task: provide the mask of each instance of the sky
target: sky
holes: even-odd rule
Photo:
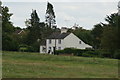
[[[92,0],[70,0],[72,1],[68,0],[55,0],[38,0],[40,1],[36,0],[18,0],[15,1],[11,0],[4,0],[3,2],[3,6],[8,6],[10,10],[10,13],[13,13],[13,17],[12,15],[11,20],[12,21],[14,26],[18,26],[22,28],[26,28],[25,24],[25,20],[28,19],[30,19],[30,15],[32,11],[32,9],[36,10],[40,19],[41,22],[44,22],[45,20],[45,14],[47,7],[47,1],[48,1],[53,5],[56,17],[57,27],[61,28],[62,27],[68,27],[68,28],[72,27],[75,23],[78,24],[79,24],[79,26],[84,28],[87,29],[92,29],[94,25],[99,23],[102,22],[106,23],[105,22],[104,18],[105,19],[107,15],[118,12],[117,9],[117,7],[119,0],[96,0],[98,1]]]

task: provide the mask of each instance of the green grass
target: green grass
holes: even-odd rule
[[[63,56],[51,55],[35,53],[31,53],[15,52],[10,52],[4,51],[3,54],[2,60],[3,64],[3,68],[1,69],[3,70],[2,74],[3,78],[118,78],[118,61],[117,59],[113,59],[97,58],[78,57],[74,56]]]

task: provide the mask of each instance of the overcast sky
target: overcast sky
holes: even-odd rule
[[[92,29],[94,25],[101,22],[105,22],[104,19],[106,16],[107,15],[111,15],[109,14],[117,12],[117,8],[118,2],[120,0],[103,0],[105,1],[99,0],[101,1],[97,0],[98,1],[91,0],[91,2],[87,0],[81,1],[75,0],[71,0],[71,2],[67,0],[60,0],[62,1],[54,0],[47,0],[52,4],[53,4],[56,17],[57,26],[60,28],[65,26],[70,27],[74,25],[74,23],[76,23],[80,26],[86,29]],[[41,22],[45,21],[45,14],[47,5],[47,1],[45,0],[44,1],[42,0],[36,1],[38,0],[28,0],[32,2],[29,2],[24,0],[24,2],[19,0],[15,0],[17,1],[15,2],[8,0],[4,0],[3,4],[4,6],[8,6],[10,10],[10,13],[13,13],[13,17],[12,15],[11,20],[15,26],[20,26],[18,27],[24,28],[26,27],[24,22],[25,20],[30,18],[30,13],[31,15],[32,9],[36,9]]]

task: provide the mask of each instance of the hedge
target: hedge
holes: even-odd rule
[[[58,54],[72,54],[76,56],[82,56],[82,54],[88,51],[95,51],[91,49],[80,49],[70,48],[66,48],[63,50],[55,50],[57,51],[54,53]]]

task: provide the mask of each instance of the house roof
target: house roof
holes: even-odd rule
[[[63,39],[71,33],[54,33],[47,38],[48,39]]]

